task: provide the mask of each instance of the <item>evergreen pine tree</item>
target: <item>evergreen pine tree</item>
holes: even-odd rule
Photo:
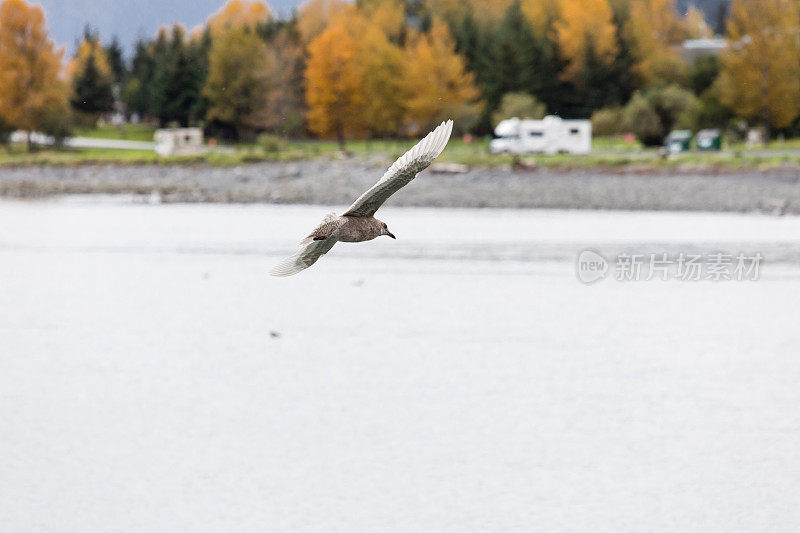
[[[200,62],[201,58],[191,47],[187,47],[184,43],[183,34],[179,29],[175,28],[169,54],[163,72],[164,79],[162,85],[164,92],[163,104],[159,118],[162,123],[176,122],[185,127],[201,118],[198,112],[203,110],[199,104],[202,86],[205,79],[205,73]]]
[[[148,106],[149,114],[158,119],[160,125],[164,126],[169,120],[167,93],[174,63],[173,44],[168,37],[166,30],[162,29],[155,40],[151,45],[153,61],[152,78],[143,82],[150,85],[148,92]]]
[[[126,75],[126,68],[122,53],[122,49],[116,36],[113,36],[111,43],[105,47],[105,52],[114,75],[114,81],[117,83],[121,83],[124,79]]]
[[[614,103],[612,94],[613,90],[611,86],[613,82],[610,76],[609,68],[596,54],[594,46],[590,42],[586,55],[585,64],[580,73],[580,77],[567,85],[561,115],[570,118],[589,118],[593,111]]]
[[[207,113],[209,102],[202,93],[202,89],[208,76],[209,66],[209,54],[211,46],[211,37],[210,32],[207,28],[200,38],[191,42],[188,48],[189,64],[189,68],[192,73],[192,82],[196,88],[196,95],[191,101],[189,110],[190,124],[204,119]],[[300,82],[296,86],[301,86]]]
[[[475,20],[471,6],[468,4],[459,20],[446,20],[454,39],[455,39],[457,52],[466,58],[469,67],[473,72],[477,72],[483,43],[481,30]]]
[[[548,111],[560,108],[560,88],[562,84],[558,77],[559,60],[556,56],[554,43],[545,35],[538,35],[523,14],[519,0],[515,0],[509,7],[485,50],[485,59],[477,73],[477,77],[484,89],[484,94],[487,102],[486,111],[487,117],[498,107],[504,94],[514,92],[521,92],[531,94],[547,105]]]
[[[150,98],[151,85],[155,64],[151,48],[146,42],[139,40],[135,46],[135,53],[131,65],[131,72],[124,91],[124,100],[128,108],[128,112],[137,113],[141,116],[152,115],[150,107],[151,96]]]
[[[92,52],[87,59],[84,69],[76,75],[72,85],[74,93],[70,101],[73,108],[79,111],[87,113],[100,113],[112,110],[114,102],[111,79],[101,74],[96,65],[94,53]]]
[[[180,26],[174,26],[170,32],[161,31],[155,40],[147,43],[141,41],[137,43],[130,74],[125,93],[125,100],[130,111],[156,118],[162,126],[174,121],[182,126],[186,126],[198,123],[206,114],[208,104],[201,91],[208,73],[208,53],[211,41],[208,29],[199,37],[187,42],[184,31]]]

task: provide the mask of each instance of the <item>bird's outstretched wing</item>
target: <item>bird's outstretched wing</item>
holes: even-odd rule
[[[334,237],[330,237],[326,239],[317,241],[306,239],[301,243],[301,249],[295,254],[285,259],[269,271],[272,276],[285,277],[293,275],[313,265],[319,258],[330,250],[334,246],[337,241]]]
[[[429,166],[433,161],[444,149],[452,133],[453,121],[449,120],[440,125],[394,163],[377,183],[358,198],[342,216],[364,217],[373,216],[379,207],[392,195],[415,178],[417,174]]]
[[[269,271],[270,275],[281,277],[291,276],[311,266],[334,246],[337,241],[334,233],[338,226],[338,217],[333,213],[329,213],[315,230],[300,242],[300,250],[295,254],[285,259]]]

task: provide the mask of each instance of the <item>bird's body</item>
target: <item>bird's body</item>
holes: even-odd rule
[[[369,241],[386,234],[383,227],[384,223],[373,217],[364,217],[340,216],[338,223],[338,232],[337,239],[342,242],[351,242],[349,243]]]
[[[307,268],[313,264],[339,241],[346,242],[362,242],[372,240],[383,235],[395,238],[385,223],[374,217],[375,212],[389,197],[415,178],[417,174],[429,166],[445,147],[452,131],[453,122],[450,120],[443,123],[416,145],[397,160],[377,183],[358,198],[348,210],[340,216],[333,213],[327,214],[319,226],[300,242],[300,252],[284,260],[269,272],[275,276],[290,276]]]

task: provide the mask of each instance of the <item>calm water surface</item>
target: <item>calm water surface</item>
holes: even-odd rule
[[[339,245],[310,270],[289,279],[270,278],[266,271],[325,215],[322,207],[145,205],[128,202],[69,200],[0,203],[0,526],[1,531],[795,531],[800,530],[800,302],[800,218],[751,215],[406,209],[385,209],[379,213],[399,239]],[[761,251],[767,259],[758,282],[602,282],[588,287],[576,281],[574,260],[584,247],[604,252]]]

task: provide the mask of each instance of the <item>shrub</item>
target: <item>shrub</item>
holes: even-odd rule
[[[667,134],[675,128],[696,130],[701,122],[699,118],[702,113],[702,103],[689,91],[677,85],[671,85],[664,88],[654,88],[642,93],[637,93],[626,106],[623,111],[623,124],[626,129],[633,132],[644,145],[651,146],[660,145]]]
[[[667,87],[652,89],[644,93],[647,99],[661,120],[662,127],[665,133],[668,133],[678,125],[681,118],[695,106],[697,99],[691,92],[677,85],[671,85]]]
[[[286,145],[286,140],[283,138],[277,135],[266,133],[262,133],[257,138],[257,143],[265,153],[278,153],[285,149]]]
[[[623,124],[626,130],[633,132],[642,143],[647,146],[655,146],[661,144],[665,134],[664,129],[658,114],[654,108],[646,98],[640,93],[636,93],[623,110]]]
[[[718,78],[722,62],[720,58],[712,55],[713,56],[703,56],[696,59],[689,68],[688,79],[689,77],[689,85],[695,95],[700,95],[712,86],[715,80]]]
[[[612,108],[604,108],[596,111],[592,114],[591,121],[593,134],[599,136],[608,136],[623,133],[623,113],[621,108],[614,107]]]
[[[65,139],[71,135],[74,127],[76,114],[71,112],[71,110],[66,106],[57,105],[48,109],[44,109],[38,120],[39,124],[39,130],[43,133],[53,137],[55,146],[59,147],[63,146]]]
[[[692,114],[691,118],[695,125],[692,129],[715,128],[728,128],[733,118],[732,112],[720,102],[718,90],[715,84],[711,87],[702,93],[691,110]]]
[[[291,138],[302,137],[305,133],[305,115],[297,111],[289,110],[283,115],[282,115],[280,123],[275,127],[282,135]]]
[[[455,134],[460,135],[470,132],[474,126],[478,123],[482,109],[482,105],[471,103],[463,103],[459,105],[449,105],[445,107],[445,112],[442,119],[445,117],[454,119],[454,130]],[[435,128],[439,123],[431,124],[431,129]]]

